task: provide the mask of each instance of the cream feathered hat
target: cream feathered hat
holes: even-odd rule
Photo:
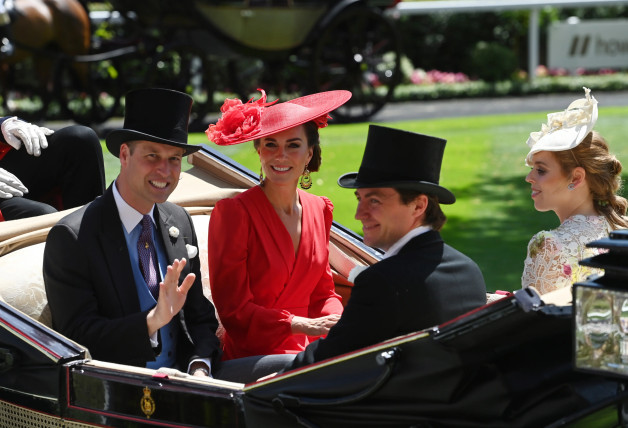
[[[585,94],[585,98],[578,99],[571,103],[566,110],[559,112],[551,113],[547,115],[548,119],[547,123],[542,125],[541,132],[531,132],[526,144],[531,148],[526,158],[526,165],[532,166],[532,158],[533,154],[541,151],[559,151],[568,150],[578,146],[593,128],[598,118],[598,113],[597,100],[589,94],[591,89],[584,87]]]

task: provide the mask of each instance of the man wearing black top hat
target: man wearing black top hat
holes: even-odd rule
[[[331,328],[326,338],[313,342],[286,369],[293,369],[374,344],[401,335],[425,329],[448,321],[486,303],[486,288],[481,271],[471,259],[443,242],[439,231],[447,219],[439,205],[455,203],[455,196],[439,184],[440,169],[446,140],[400,130],[371,125],[365,150],[359,172],[346,174],[339,178],[339,186],[354,189],[358,202],[356,217],[363,225],[364,243],[386,251],[381,261],[356,274],[351,297],[338,323]]]
[[[220,345],[215,333],[218,325],[213,306],[202,293],[198,245],[191,217],[184,209],[166,200],[178,184],[182,158],[200,148],[187,144],[187,130],[192,98],[183,93],[162,89],[141,89],[127,94],[124,128],[112,131],[106,138],[107,149],[121,160],[120,174],[102,197],[63,218],[49,233],[45,247],[43,271],[48,301],[51,309],[53,328],[88,348],[93,359],[152,368],[176,367],[199,376],[211,374],[211,366],[220,360]]]

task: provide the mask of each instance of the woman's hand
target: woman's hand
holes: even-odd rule
[[[340,318],[340,315],[336,314],[329,315],[317,318],[310,318],[295,316],[293,317],[291,326],[293,334],[304,334],[310,336],[317,336],[326,335],[331,327],[335,325]]]

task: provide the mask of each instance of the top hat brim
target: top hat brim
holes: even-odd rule
[[[184,149],[183,157],[189,155],[199,150],[202,146],[187,144],[163,138],[131,129],[118,129],[110,132],[106,138],[106,145],[108,149],[114,156],[119,157],[120,146],[124,143],[131,141],[142,140],[165,144],[177,147]]]
[[[394,188],[414,190],[430,195],[438,197],[439,203],[446,204],[454,204],[456,199],[453,193],[447,189],[439,185],[424,181],[404,181],[397,180],[373,182],[368,183],[359,181],[357,172],[353,172],[342,175],[338,180],[338,185],[344,188],[349,188],[353,189],[362,188]]]

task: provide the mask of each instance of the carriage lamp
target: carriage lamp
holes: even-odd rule
[[[573,350],[575,368],[579,370],[628,378],[628,230],[618,230],[610,233],[608,237],[588,243],[587,247],[600,248],[608,251],[580,261],[580,265],[604,269],[604,274],[591,276],[582,282],[574,283],[573,288],[574,331]]]

